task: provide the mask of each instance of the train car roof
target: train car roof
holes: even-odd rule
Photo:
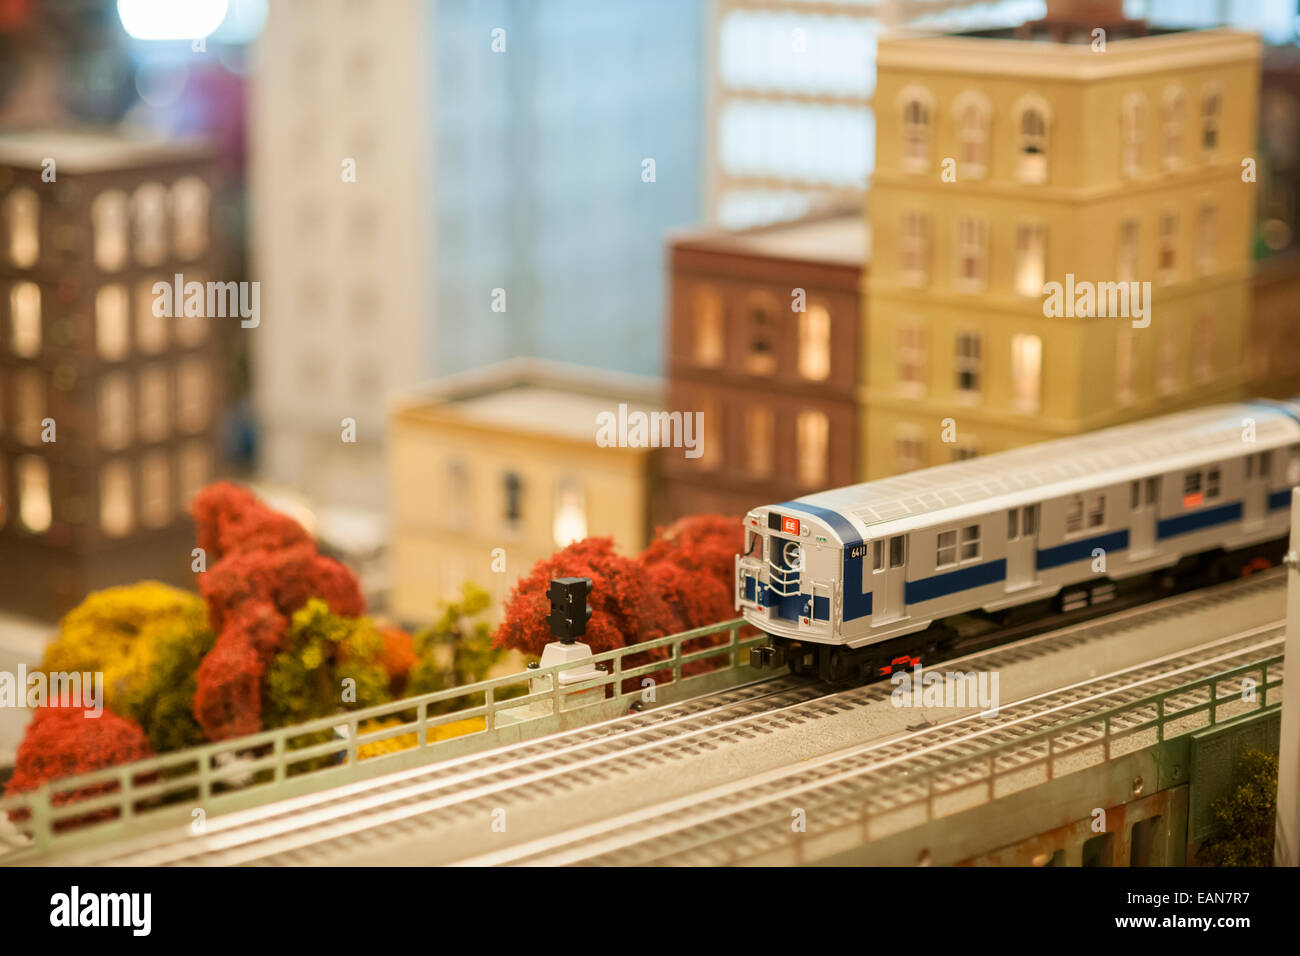
[[[910,520],[943,512],[943,520],[956,520],[1005,507],[1078,493],[1084,490],[1218,461],[1242,453],[1243,418],[1255,421],[1255,446],[1260,452],[1300,441],[1300,420],[1295,409],[1259,402],[1211,406],[1015,449],[804,496],[790,503],[837,512],[861,528],[873,528],[869,536],[909,530],[919,522]]]

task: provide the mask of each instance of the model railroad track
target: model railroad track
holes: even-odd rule
[[[878,742],[816,760],[794,769],[770,772],[647,812],[629,814],[564,836],[463,861],[471,865],[735,865],[769,855],[792,844],[791,808],[798,806],[825,831],[860,821],[865,800],[871,800],[875,812],[886,813],[917,799],[916,776],[921,772],[977,756],[996,745],[1007,744],[1096,711],[1132,703],[1279,653],[1285,641],[1284,623],[1280,621],[1004,707],[995,721],[975,715],[960,717],[899,740]],[[1175,716],[1207,702],[1210,690],[1204,687],[1165,699],[1165,714]],[[1045,747],[1039,739],[999,756],[1006,768],[1044,756]],[[1101,733],[1086,725],[1061,740],[1068,747],[1095,743]],[[944,783],[954,790],[981,778],[978,773],[958,769]],[[1133,727],[1155,715],[1138,710],[1122,722]],[[1267,680],[1281,679],[1281,663],[1270,666]]]
[[[376,831],[414,834],[482,819],[497,806],[518,806],[560,793],[578,793],[583,787],[651,766],[671,768],[686,757],[721,752],[726,745],[887,700],[893,690],[888,682],[838,692],[808,680],[784,677],[731,689],[718,694],[501,749],[214,818],[201,836],[178,830],[153,833],[127,844],[97,848],[62,857],[59,862],[128,865],[180,864],[307,863],[341,855]],[[1281,575],[1270,573],[1219,588],[1181,595],[949,662],[971,668],[998,669],[1105,637],[1123,629],[1220,609],[1233,600],[1283,588]],[[907,747],[908,737],[881,746]]]

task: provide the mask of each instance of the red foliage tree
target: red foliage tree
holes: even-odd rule
[[[200,580],[200,591],[207,603],[210,622],[219,638],[198,669],[194,715],[210,740],[220,740],[261,729],[261,681],[276,653],[281,650],[292,615],[312,597],[322,598],[336,615],[355,617],[365,613],[365,604],[355,577],[342,564],[319,554],[309,535],[293,520],[266,507],[250,490],[220,482],[201,491],[193,505],[199,547],[204,549],[210,567]]]
[[[734,617],[734,559],[743,546],[744,532],[740,519],[714,515],[701,515],[684,518],[665,528],[658,529],[655,538],[639,558],[679,617],[682,631]]]
[[[83,709],[67,707],[39,707],[35,712],[18,750],[15,770],[6,787],[6,795],[33,790],[46,782],[152,756],[147,736],[138,723],[107,710],[95,719],[86,717]],[[54,794],[52,804],[64,805],[117,790],[115,782]],[[56,829],[64,829],[81,823],[114,817],[117,811],[106,809],[61,822]],[[25,811],[13,811],[10,818],[17,821],[27,816]]]

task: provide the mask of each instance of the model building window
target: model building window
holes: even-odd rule
[[[700,434],[695,438],[699,444],[700,456],[697,460],[700,468],[706,471],[716,469],[722,458],[723,423],[718,403],[710,398],[698,402],[697,406],[702,416],[700,422]]]
[[[903,143],[902,168],[908,172],[922,172],[928,169],[930,154],[932,99],[926,91],[910,86],[902,92],[902,111]]]
[[[908,285],[921,285],[925,283],[928,263],[928,221],[924,214],[917,212],[909,212],[903,216],[900,240],[900,259],[901,281]]]
[[[774,417],[771,408],[759,406],[747,408],[745,414],[745,453],[746,469],[753,477],[765,477],[771,474],[773,465]]]
[[[1211,204],[1205,204],[1199,207],[1197,225],[1197,268],[1202,273],[1208,273],[1214,270],[1217,223],[1217,211],[1215,206]]]
[[[112,537],[120,537],[130,533],[134,524],[134,512],[132,496],[132,478],[129,463],[119,460],[104,465],[100,471],[100,526],[105,535]]]
[[[195,440],[186,443],[182,446],[178,458],[178,470],[180,493],[179,505],[186,508],[196,494],[211,481],[212,473],[211,449],[205,441]]]
[[[1162,336],[1157,352],[1156,361],[1156,384],[1158,392],[1163,395],[1172,394],[1177,388],[1177,345],[1172,330],[1167,328]]]
[[[958,287],[966,291],[978,291],[983,287],[986,273],[987,261],[987,224],[984,220],[965,217],[958,220],[958,236],[957,240],[958,260]]]
[[[827,308],[814,304],[799,314],[798,323],[799,355],[798,366],[800,374],[803,378],[814,381],[825,380],[829,375],[831,360],[831,350],[830,337],[831,319]]]
[[[776,367],[775,346],[776,322],[774,304],[766,297],[754,297],[749,300],[746,307],[748,324],[749,344],[746,359],[746,371],[752,374],[770,374]]]
[[[724,318],[722,297],[716,289],[709,287],[702,287],[695,289],[693,307],[695,360],[699,365],[710,367],[721,365],[724,354]]]
[[[506,527],[510,530],[517,530],[522,522],[523,494],[523,480],[517,472],[507,472],[503,479],[503,517]]]
[[[167,256],[167,189],[159,183],[147,183],[138,187],[132,198],[132,216],[134,228],[134,252],[136,261],[141,265],[152,266],[160,264]]]
[[[172,186],[171,191],[175,253],[180,259],[188,261],[199,257],[207,250],[209,227],[209,204],[210,192],[208,186],[198,177],[188,176],[180,179]]]
[[[1162,106],[1162,160],[1167,170],[1176,168],[1181,164],[1182,154],[1182,140],[1185,121],[1185,97],[1181,87],[1171,86],[1164,91]]]
[[[978,444],[968,441],[958,443],[953,446],[952,459],[955,462],[970,460],[979,457],[979,449]]]
[[[198,432],[208,424],[211,411],[211,391],[210,370],[206,360],[196,358],[183,361],[177,365],[177,425],[183,432]]]
[[[24,456],[18,460],[15,475],[18,498],[18,517],[24,528],[32,533],[44,533],[51,525],[52,513],[49,475],[46,460],[36,456]]]
[[[553,526],[553,536],[556,547],[562,548],[574,541],[579,541],[587,538],[587,520],[585,494],[582,484],[577,478],[570,477],[562,480],[557,487],[555,511]]]
[[[1159,268],[1164,281],[1171,281],[1175,272],[1177,263],[1177,250],[1179,218],[1177,212],[1172,210],[1167,210],[1160,216],[1160,235]]]
[[[110,450],[120,450],[131,444],[133,431],[130,385],[125,373],[113,373],[103,378],[99,384],[98,407],[98,436],[101,447]]]
[[[902,325],[898,331],[898,374],[900,385],[905,391],[913,394],[923,392],[925,388],[925,330],[918,324]]]
[[[1213,159],[1217,152],[1219,143],[1219,128],[1221,117],[1221,94],[1217,86],[1206,86],[1202,94],[1202,113],[1201,117],[1202,131],[1202,149],[1206,160]]]
[[[1213,375],[1214,326],[1212,318],[1207,315],[1199,315],[1195,322],[1193,338],[1193,377],[1199,383],[1207,382]]]
[[[147,354],[156,354],[162,352],[167,346],[169,318],[156,314],[154,309],[156,298],[152,290],[159,278],[153,277],[138,282],[135,289],[136,336],[135,344],[138,351]],[[174,314],[182,314],[183,303],[178,303],[173,306]]]
[[[895,437],[895,449],[896,471],[900,473],[916,470],[924,466],[924,445],[920,436],[910,431],[901,433]]]
[[[166,526],[172,518],[171,491],[171,469],[167,455],[161,451],[154,451],[142,458],[140,479],[141,487],[141,521],[145,526],[156,528]]]
[[[1032,413],[1038,410],[1041,394],[1042,360],[1042,341],[1039,336],[1019,334],[1012,337],[1012,397],[1014,408],[1023,413]]]
[[[167,369],[161,365],[155,364],[147,367],[140,373],[138,400],[139,439],[144,442],[156,442],[166,438],[169,428],[169,411],[171,407]]]
[[[102,272],[116,272],[126,264],[128,249],[128,200],[126,194],[119,190],[109,190],[98,195],[92,203],[91,214],[93,241],[93,257],[96,265]]]
[[[1120,122],[1121,130],[1120,144],[1121,152],[1120,166],[1122,174],[1128,177],[1136,177],[1141,173],[1142,144],[1145,120],[1145,101],[1141,94],[1131,93],[1124,97],[1121,106]]]
[[[801,486],[815,488],[825,486],[828,467],[829,433],[828,415],[820,411],[803,411],[798,414],[796,422],[797,440],[797,476]]]
[[[201,343],[206,337],[210,320],[208,311],[205,304],[204,315],[185,315],[183,310],[174,310],[176,316],[165,320],[173,326],[176,343],[183,348],[191,348]],[[223,314],[230,316],[237,314],[237,297],[235,282],[222,284],[216,282],[215,286],[220,290],[214,300],[214,305],[218,305],[215,315]],[[207,281],[204,275],[187,271],[184,275],[186,284],[192,281],[207,289]],[[226,288],[231,290],[227,298]]]
[[[37,446],[41,444],[41,437],[43,428],[42,421],[46,414],[45,380],[41,371],[34,368],[18,369],[14,376],[14,396],[15,434],[19,441],[28,446]]]
[[[12,189],[5,198],[1,217],[7,226],[6,244],[9,261],[18,268],[29,268],[35,264],[39,256],[40,247],[39,230],[39,198],[33,190],[25,187]]]
[[[9,511],[11,507],[5,477],[6,475],[4,458],[0,458],[0,529],[3,529],[7,521]]]
[[[987,98],[975,92],[968,91],[959,96],[954,104],[954,112],[957,118],[959,149],[960,174],[962,179],[980,179],[986,174],[988,159],[988,136],[990,108]]]
[[[1020,109],[1018,125],[1018,178],[1023,183],[1041,183],[1047,180],[1047,137],[1048,113],[1045,105],[1035,99]]]
[[[1016,259],[1015,288],[1021,295],[1037,296],[1042,294],[1045,274],[1045,227],[1040,224],[1022,224],[1017,227],[1016,238]]]
[[[981,343],[979,334],[974,332],[958,332],[955,342],[955,373],[957,390],[968,395],[977,395],[980,389],[981,363]]]
[[[468,468],[462,460],[448,461],[446,472],[446,489],[444,495],[446,506],[444,523],[450,528],[459,529],[469,526],[470,521],[470,508],[471,492]]]
[[[1117,279],[1121,282],[1130,282],[1135,281],[1137,271],[1139,230],[1138,220],[1134,218],[1128,218],[1121,223],[1117,262]]]
[[[1136,394],[1135,386],[1136,370],[1136,339],[1131,329],[1122,328],[1118,331],[1116,353],[1116,400],[1119,405],[1125,407],[1131,406],[1135,402]]]
[[[41,310],[41,298],[39,286],[32,282],[18,282],[10,287],[10,298],[11,348],[16,355],[25,358],[34,358],[40,353],[42,337]]]

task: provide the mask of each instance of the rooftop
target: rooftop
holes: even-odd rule
[[[41,168],[47,157],[55,160],[58,170],[76,174],[184,161],[204,158],[208,152],[201,142],[134,137],[115,130],[92,131],[75,131],[54,129],[0,133],[0,165],[34,169]]]
[[[766,258],[827,263],[837,265],[863,267],[869,262],[871,241],[870,225],[860,209],[841,211],[820,216],[738,230],[702,230],[681,233],[672,241],[675,247],[734,253]]]

